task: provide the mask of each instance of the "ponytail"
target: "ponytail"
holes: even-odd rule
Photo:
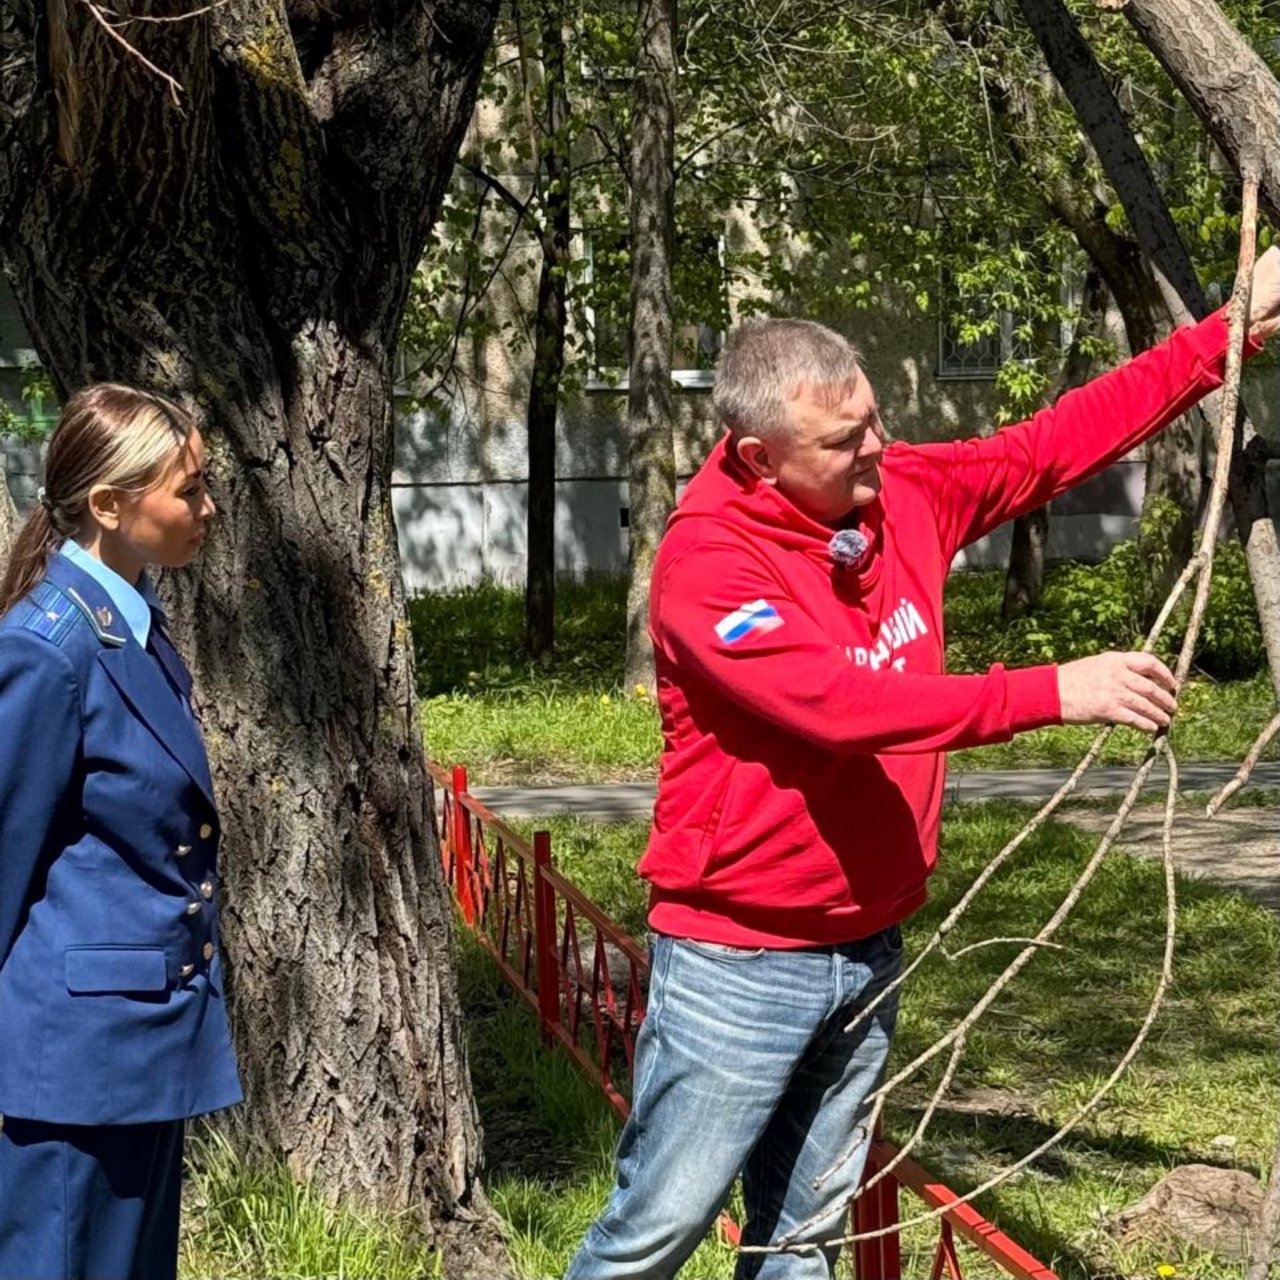
[[[46,497],[26,519],[12,545],[0,589],[0,618],[6,614],[44,578],[51,557],[63,541],[65,536],[56,528],[57,515]]]

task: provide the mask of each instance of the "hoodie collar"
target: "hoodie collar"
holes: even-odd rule
[[[716,444],[704,465],[689,483],[670,523],[696,516],[722,520],[757,537],[804,555],[824,567],[840,584],[864,589],[873,585],[881,573],[883,542],[883,492],[871,503],[858,509],[858,519],[855,525],[869,541],[868,550],[856,568],[843,567],[834,561],[830,544],[838,531],[804,514],[773,485],[764,483],[740,462],[728,434]]]

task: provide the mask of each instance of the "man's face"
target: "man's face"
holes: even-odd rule
[[[855,509],[873,501],[881,489],[879,460],[884,448],[884,432],[872,387],[863,373],[850,393],[833,405],[830,395],[823,397],[807,384],[796,386],[789,400],[790,429],[766,440],[745,436],[739,443],[739,454],[750,468],[768,483],[772,483],[802,512],[822,524],[837,525]]]

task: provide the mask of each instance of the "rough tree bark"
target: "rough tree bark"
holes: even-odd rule
[[[1213,0],[1128,0],[1123,12],[1199,116],[1217,145],[1238,171],[1252,169],[1259,178],[1259,203],[1274,224],[1280,220],[1280,83]]]
[[[534,341],[534,355],[527,414],[529,471],[526,558],[527,562],[525,624],[527,650],[533,658],[550,658],[555,641],[555,505],[557,417],[564,362],[567,322],[566,294],[571,248],[570,202],[571,172],[568,131],[569,107],[566,94],[565,44],[559,4],[546,3],[541,10],[541,57],[546,116],[539,151],[538,181],[545,215],[539,231],[541,259]]]
[[[0,574],[2,574],[11,543],[17,532],[19,521],[8,486],[2,462],[0,464]]]
[[[639,0],[640,49],[634,82],[630,220],[631,266],[628,438],[629,569],[627,611],[626,688],[654,686],[653,652],[648,630],[649,583],[657,547],[675,501],[674,404],[672,370],[675,298],[673,289],[676,83],[676,0]]]
[[[1239,166],[1243,158],[1255,163],[1261,180],[1260,198],[1274,219],[1280,204],[1280,153],[1274,145],[1280,123],[1280,85],[1211,0],[1131,0],[1124,12],[1194,106],[1222,150]],[[1092,51],[1060,0],[1022,0],[1023,12],[1121,200],[1137,240],[1153,264],[1175,324],[1200,319],[1209,308],[1187,252],[1138,143]],[[1247,418],[1242,416],[1231,478],[1230,498],[1237,529],[1245,548],[1274,687],[1280,698],[1280,547],[1265,488],[1266,447]],[[1220,417],[1218,392],[1205,399],[1201,411],[1210,422]]]
[[[1039,602],[1043,587],[1045,555],[1049,524],[1049,503],[1015,520],[1002,607],[1002,618],[1007,621],[1023,616],[1034,609]],[[1058,395],[1083,385],[1091,375],[1092,361],[1085,338],[1091,337],[1101,323],[1105,311],[1106,295],[1099,273],[1094,268],[1086,277],[1079,321],[1061,373]]]
[[[18,301],[34,342],[60,393],[108,377],[184,395],[202,411],[221,514],[200,565],[165,582],[182,647],[191,658],[224,821],[224,915],[231,1007],[248,1098],[232,1129],[248,1148],[265,1148],[326,1189],[421,1212],[457,1275],[502,1270],[477,1177],[481,1149],[459,1025],[448,904],[435,846],[390,493],[392,355],[405,296],[470,116],[497,0],[396,0],[331,7],[304,0],[231,0],[179,21],[128,23],[127,38],[183,86],[177,110],[164,83],[105,34],[86,0],[11,0],[0,13],[0,247],[13,267]],[[136,0],[132,13],[174,18],[194,8],[177,0]]]

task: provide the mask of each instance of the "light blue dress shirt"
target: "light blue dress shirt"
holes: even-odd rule
[[[67,539],[60,548],[60,553],[98,582],[109,596],[141,648],[146,649],[150,635],[153,607],[164,617],[164,609],[144,570],[136,587],[82,547],[73,539]]]

